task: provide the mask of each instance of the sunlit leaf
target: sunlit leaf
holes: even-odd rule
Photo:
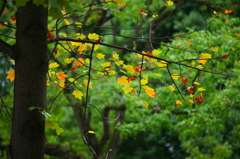
[[[118,82],[120,85],[129,84],[129,81],[127,79],[129,78],[125,76],[122,76],[118,78]]]
[[[132,92],[133,88],[132,89],[129,85],[125,85],[122,89],[123,89],[124,93],[127,94],[131,92]]]
[[[90,33],[88,36],[89,39],[92,40],[98,40],[99,39],[99,35],[95,33]]]
[[[149,81],[145,79],[141,79],[141,85],[146,85],[148,82]]]
[[[205,91],[207,89],[202,88],[198,88],[197,92],[198,91]]]
[[[176,74],[172,74],[171,76],[174,80],[178,80],[178,79],[180,76]]]
[[[14,81],[15,77],[15,71],[16,70],[12,69],[7,72],[8,73],[8,77],[7,75],[6,79],[10,79],[10,81]]]
[[[101,66],[104,67],[108,67],[112,64],[109,62],[104,62],[106,63],[102,63]]]
[[[170,0],[167,1],[168,6],[170,6],[174,5],[174,2]]]
[[[178,100],[174,103],[177,105],[182,105],[182,102]]]
[[[86,87],[88,83],[88,80],[84,80],[83,82]],[[89,88],[92,89],[92,82],[89,82]]]
[[[55,68],[59,66],[59,64],[57,64],[56,62],[54,63],[49,64],[49,67],[50,69]]]
[[[73,60],[74,62],[74,58],[72,57],[73,58],[68,58],[64,59],[64,62],[68,64],[70,64]]]
[[[106,56],[104,54],[100,53],[99,53],[95,56],[99,59],[102,59]]]
[[[121,60],[116,62],[115,63],[119,66],[125,64],[123,63],[125,62]]]
[[[173,91],[171,92],[175,91],[175,88],[174,87],[170,85],[170,86],[167,87],[171,90],[169,91]]]
[[[127,70],[127,72],[131,73],[131,74],[135,73],[135,71],[132,65],[124,65],[123,68]]]
[[[154,98],[157,93],[157,92],[154,91],[154,89],[150,88],[146,89],[145,91],[150,97]]]
[[[229,14],[233,12],[234,12],[234,10],[228,9],[226,10],[225,10],[224,14]]]
[[[80,91],[73,91],[73,93],[72,94],[77,98],[81,100],[83,96],[83,93]]]

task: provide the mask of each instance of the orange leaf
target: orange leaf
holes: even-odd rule
[[[202,92],[199,97],[195,98],[195,99],[198,103],[202,103],[203,101],[203,99]]]
[[[234,12],[234,10],[228,9],[226,11],[225,9],[225,14],[230,14],[230,13]]]
[[[82,66],[84,64],[84,60],[81,58],[77,58],[79,59],[75,62],[73,63],[77,66],[75,67]]]
[[[6,79],[11,79],[9,80],[14,81],[15,77],[15,70],[13,69],[11,70],[10,70],[6,73],[8,73],[8,75]]]
[[[8,14],[8,11],[7,10],[3,10],[3,13]]]
[[[221,13],[214,11],[212,12],[217,15]]]
[[[66,80],[64,79],[68,76],[63,73],[65,72],[60,72],[56,74],[56,75],[59,80]]]
[[[149,88],[144,91],[151,97],[154,98],[154,96],[158,93],[153,90],[155,89]]]
[[[178,100],[174,103],[177,105],[182,105],[182,102]]]

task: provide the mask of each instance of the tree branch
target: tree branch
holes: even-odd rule
[[[3,52],[13,59],[15,59],[15,55],[13,53],[13,46],[10,45],[1,39],[0,40],[0,52]]]

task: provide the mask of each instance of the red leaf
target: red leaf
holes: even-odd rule
[[[228,57],[229,54],[230,56],[230,53],[228,53],[222,56],[223,61],[224,59],[225,61]]]
[[[186,78],[182,76],[181,79],[182,83],[185,84],[188,82],[188,78]]]
[[[194,93],[195,91],[194,86],[190,86],[192,87],[188,87],[187,91],[191,93]]]
[[[136,78],[134,76],[130,76],[129,79],[130,80],[134,80]]]
[[[195,98],[196,102],[201,103],[203,102],[203,99],[202,92],[199,97]]]
[[[54,52],[56,54],[58,54],[58,50],[54,49],[53,53]]]
[[[71,70],[75,70],[79,67],[72,67]]]
[[[47,30],[47,39],[53,39],[55,36],[50,30]]]
[[[141,71],[141,66],[137,66],[133,69],[138,73],[142,72]]]
[[[148,14],[146,13],[145,13],[143,9],[140,9],[140,13],[146,16]]]
[[[10,16],[11,20],[14,21],[17,19],[13,16]]]
[[[234,10],[228,9],[226,11],[225,9],[225,14],[230,14],[230,13],[234,12]]]

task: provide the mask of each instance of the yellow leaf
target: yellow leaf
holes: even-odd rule
[[[112,55],[113,59],[117,60],[118,58],[119,60],[119,54],[114,54]]]
[[[141,85],[146,85],[148,82],[148,80],[142,79],[141,80]]]
[[[86,64],[87,63],[90,63],[90,60],[89,59],[85,59]]]
[[[102,59],[106,56],[104,54],[100,53],[99,53],[95,56],[99,59]]]
[[[70,22],[68,20],[64,19],[64,21],[66,25],[70,25]]]
[[[192,84],[199,85],[201,84],[197,82],[195,82]]]
[[[49,67],[50,69],[55,68],[59,66],[59,64],[57,64],[56,62],[54,63],[49,64]]]
[[[116,0],[114,0],[115,4],[116,2],[118,6],[121,7],[125,7],[126,5],[126,3],[122,1]]]
[[[166,62],[162,60],[161,61],[156,63],[157,66],[161,68],[163,68],[167,66],[167,62]]]
[[[86,38],[86,36],[85,35],[80,33],[76,33],[77,38],[81,39],[82,40]]]
[[[74,78],[69,78],[68,81],[76,83],[77,81],[76,82]]]
[[[77,27],[81,28],[82,27],[82,23],[80,22],[75,22],[75,25],[77,25]]]
[[[120,60],[120,61],[115,62],[118,66],[123,65],[124,61]]]
[[[211,48],[211,52],[212,51],[216,53],[218,52],[218,48]]]
[[[9,80],[14,81],[15,77],[15,71],[16,70],[12,69],[7,72],[8,73],[8,77],[7,75],[6,79],[11,79]]]
[[[126,76],[122,76],[118,78],[118,82],[120,85],[129,84],[129,81],[128,81]]]
[[[64,80],[60,80],[58,85],[63,88],[64,88],[65,84],[65,81]]]
[[[161,74],[155,73],[153,74],[159,77],[161,77]]]
[[[203,66],[202,65],[198,65],[197,67],[196,65],[196,68],[201,69],[203,69]]]
[[[155,56],[163,52],[155,49],[152,51],[153,56],[154,55]]]
[[[59,135],[65,131],[60,127],[58,127],[60,126],[56,127],[56,134]]]
[[[159,16],[157,15],[152,15],[153,18],[154,16],[154,18]]]
[[[125,71],[121,70],[119,71],[125,74],[127,74]]]
[[[192,98],[195,96],[192,94],[190,94],[189,97]]]
[[[168,86],[169,90],[170,88],[170,91],[174,92],[172,91],[175,91],[175,88],[172,86]]]
[[[99,40],[99,35],[95,33],[90,33],[88,36],[89,39],[92,40]]]
[[[81,101],[83,94],[81,91],[73,91],[73,93],[72,93],[75,97],[76,98],[80,99]]]
[[[73,56],[72,58],[68,58],[64,59],[64,62],[68,64],[69,64],[74,60]]]
[[[102,63],[101,66],[104,67],[109,67],[111,63],[109,62],[104,62],[106,63]]]
[[[127,70],[127,72],[131,73],[131,74],[135,73],[135,71],[132,65],[124,65],[123,68]]]
[[[80,43],[78,46],[79,46],[78,50],[76,51],[81,52],[88,50],[87,49],[87,45],[85,44]]]
[[[168,6],[170,6],[174,5],[174,2],[170,0],[167,1]]]
[[[84,80],[83,82],[86,87],[87,87],[88,81],[89,80]],[[92,89],[92,82],[89,82],[89,88]]]
[[[93,134],[95,134],[95,132],[90,130],[89,129],[88,133]]]
[[[207,89],[202,88],[198,88],[198,91],[205,91]]]
[[[171,76],[174,80],[178,80],[178,79],[180,76],[176,74],[172,74]]]
[[[201,63],[203,66],[207,61],[207,60],[212,58],[211,55],[212,54],[205,53],[201,53],[201,57],[199,58],[198,63]]]
[[[143,102],[143,106],[146,108],[148,108],[149,104],[148,102],[144,101]]]
[[[130,85],[126,85],[122,88],[126,95],[127,94],[129,93],[134,89],[128,86]]]
[[[109,70],[107,71],[109,75],[115,75],[117,73],[115,71],[111,69],[112,70]]]
[[[188,101],[193,104],[194,104],[194,101],[191,99]]]

